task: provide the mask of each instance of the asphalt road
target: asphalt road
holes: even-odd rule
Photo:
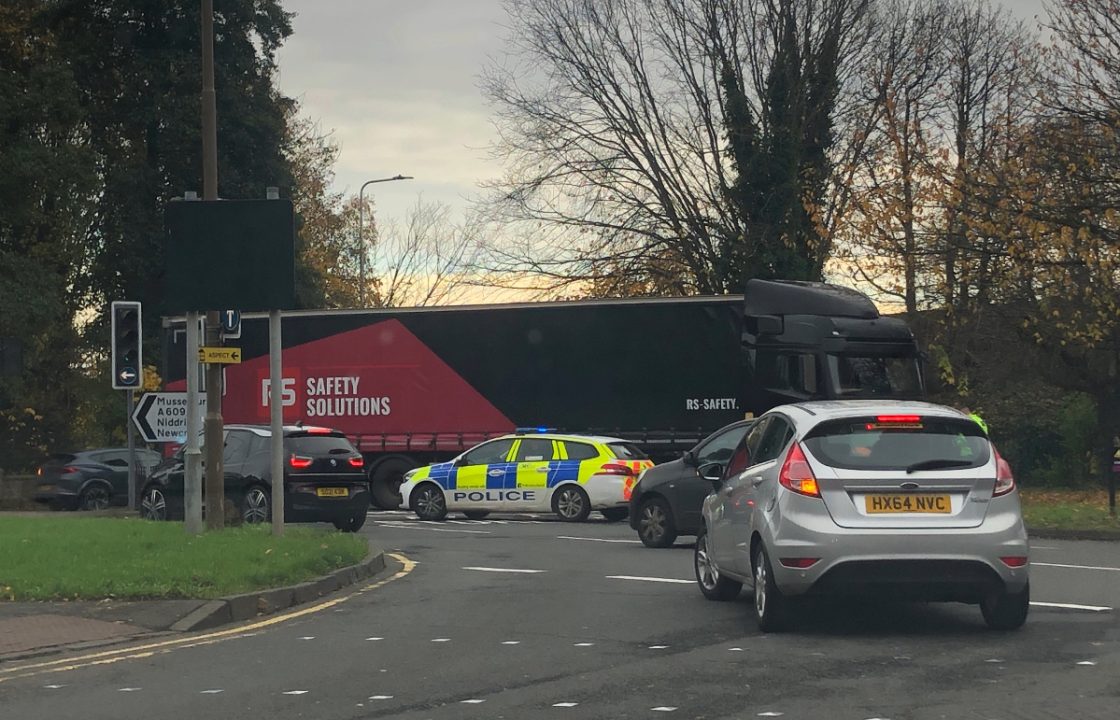
[[[654,551],[640,545],[626,524],[597,521],[577,525],[507,516],[475,522],[422,523],[402,513],[373,515],[365,531],[382,547],[399,555],[374,587],[339,596],[295,616],[185,640],[157,640],[127,652],[90,653],[0,668],[0,718],[195,720],[239,718],[796,718],[836,720],[966,718],[1120,718],[1120,613],[1088,610],[1120,606],[1120,545],[1037,540],[1033,551],[1032,592],[1039,603],[1075,604],[1087,609],[1035,606],[1024,630],[1004,635],[986,630],[977,607],[959,605],[817,604],[807,609],[797,632],[762,636],[751,621],[749,594],[727,604],[703,600],[692,579],[690,545]]]

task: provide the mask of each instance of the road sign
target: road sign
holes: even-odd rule
[[[239,310],[225,310],[220,313],[221,328],[224,337],[240,337],[240,332],[241,314]]]
[[[157,392],[144,394],[133,413],[132,418],[141,435],[146,442],[156,443],[165,442],[184,442],[187,428],[187,392]],[[199,411],[205,413],[206,400],[204,395],[199,395]]]
[[[241,348],[231,347],[199,347],[199,362],[214,364],[237,364],[241,363]]]

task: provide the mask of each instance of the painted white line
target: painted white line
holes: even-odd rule
[[[64,685],[66,684],[49,684],[44,686],[45,689],[59,689],[66,686]]]
[[[463,704],[480,704],[485,702],[485,699],[468,699],[460,701]]]
[[[688,580],[669,578],[648,577],[640,576],[616,575],[611,576],[605,576],[609,579],[631,580],[640,581],[679,584],[693,584],[695,580]]]
[[[299,638],[299,639],[303,641],[314,640],[316,636],[303,636]]]
[[[670,646],[664,645],[653,645],[648,647],[648,649],[665,649],[669,647]]]
[[[413,524],[408,524],[392,521],[388,522],[381,522],[375,523],[381,526],[396,529],[415,529],[435,532],[454,533],[483,534],[491,534],[491,532],[487,531],[460,529],[443,529]]]
[[[1031,550],[1057,550],[1061,548],[1051,546],[1047,546],[1033,545],[1033,543],[1030,547]]]
[[[499,568],[471,566],[466,566],[461,569],[484,572],[505,573],[538,574],[546,572],[545,570],[531,569]]]
[[[573,702],[560,702],[552,705],[552,707],[569,708],[578,706],[579,703]]]
[[[635,540],[617,539],[609,539],[573,536],[557,536],[557,539],[562,539],[580,541],[589,541],[609,543],[637,544],[641,544],[640,541]]]
[[[1111,612],[1113,608],[1105,606],[1095,606],[1064,603],[1055,603],[1036,601],[1031,601],[1030,606],[1077,610],[1091,612]]]
[[[520,644],[520,641],[502,641],[501,645],[516,645]]]
[[[222,689],[210,689],[201,691],[200,690],[200,694],[219,694],[225,691]]]
[[[436,638],[431,640],[431,642],[435,643],[439,643],[450,642],[450,638]]]
[[[391,699],[395,696],[391,695],[374,695],[367,698],[370,700],[386,700]]]
[[[1120,572],[1120,567],[1096,566],[1090,566],[1067,564],[1039,562],[1031,562],[1030,566],[1055,567],[1061,568],[1078,569],[1100,571],[1105,571]]]
[[[672,712],[677,710],[678,708],[674,706],[659,706],[651,708],[652,711],[665,712]]]
[[[984,661],[987,663],[1000,663],[1005,662],[1001,659],[997,658],[991,658]]]
[[[289,691],[285,691],[281,694],[288,695],[299,695],[306,694],[310,691],[304,690],[293,690]]]
[[[732,647],[727,649],[729,650],[727,651],[738,652],[744,652],[743,648],[739,647]]]
[[[119,688],[118,692],[136,692],[141,690],[143,688],[133,687],[122,687],[124,688]]]
[[[1081,661],[1077,663],[1075,663],[1079,666],[1095,666],[1097,663],[1093,661]]]
[[[582,642],[578,643],[575,643],[574,646],[577,647],[590,647],[594,645],[594,643],[590,642]]]
[[[368,641],[379,641],[385,639],[382,637],[369,637],[365,639]]]
[[[758,713],[758,717],[780,717],[785,713],[774,711],[766,711],[764,712]]]

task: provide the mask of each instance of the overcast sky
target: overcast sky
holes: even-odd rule
[[[414,176],[415,180],[371,185],[365,192],[373,194],[379,220],[401,219],[419,197],[465,206],[464,199],[476,193],[478,181],[497,177],[501,169],[487,157],[487,146],[494,138],[490,112],[478,88],[478,79],[489,58],[502,55],[506,14],[501,0],[283,0],[284,8],[294,12],[294,33],[279,53],[281,90],[301,101],[305,113],[319,121],[341,146],[334,189],[356,193],[363,181],[401,174]],[[1043,0],[1006,0],[1004,4],[1026,20],[1041,12]]]

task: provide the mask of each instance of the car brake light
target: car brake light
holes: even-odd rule
[[[881,415],[876,417],[877,422],[882,423],[920,423],[922,420],[922,416],[918,415]]]
[[[312,458],[293,455],[290,458],[290,463],[291,467],[299,469],[310,467],[313,461]]]
[[[796,493],[811,497],[820,497],[819,487],[800,444],[795,442],[791,448],[779,473],[779,484]]]
[[[618,463],[607,463],[601,467],[597,474],[632,476],[635,475],[635,470],[632,468],[626,465]]]
[[[79,468],[74,466],[66,466],[61,469],[61,474],[69,474],[76,473],[80,472]]]
[[[332,429],[324,427],[306,427],[302,429],[307,433],[319,435],[326,434],[331,434],[334,432]]]
[[[993,495],[995,497],[1005,495],[1011,492],[1015,487],[1015,483],[1012,471],[1009,464],[1007,463],[993,446],[993,450],[996,459],[997,475]]]
[[[779,561],[785,567],[803,569],[810,567],[819,561],[819,558],[811,558],[795,557],[793,558],[780,558]]]
[[[349,457],[349,463],[352,467],[359,468],[364,467],[364,458],[361,456],[354,457]]]
[[[1027,565],[1028,561],[1028,557],[1024,556],[1006,556],[999,559],[1010,568],[1018,568]]]

